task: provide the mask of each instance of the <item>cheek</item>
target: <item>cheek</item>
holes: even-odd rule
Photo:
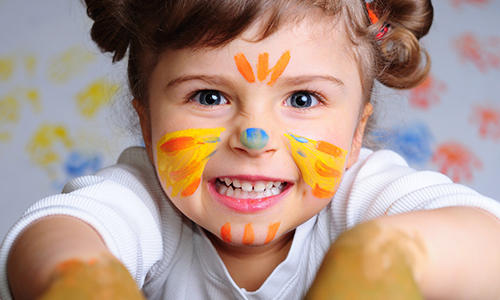
[[[157,168],[160,180],[167,193],[171,197],[181,196],[186,197],[190,196],[198,189],[204,169],[209,159],[215,152],[220,139],[220,134],[226,129],[222,128],[215,128],[211,129],[190,129],[172,132],[165,134],[156,144]]]
[[[342,177],[343,172],[345,168],[345,163],[347,155],[347,151],[325,141],[316,141],[291,134],[285,134],[289,141],[289,149],[295,162],[300,170],[305,182],[311,187],[313,196],[322,199],[327,199],[333,197]]]

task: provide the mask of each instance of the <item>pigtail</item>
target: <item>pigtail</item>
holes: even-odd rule
[[[109,52],[113,54],[113,62],[120,61],[124,57],[131,42],[132,36],[132,25],[129,6],[127,0],[85,0],[87,7],[87,14],[94,22],[90,33],[93,40],[103,52]]]
[[[370,28],[373,38],[377,44],[377,78],[379,82],[391,88],[400,89],[407,89],[412,88],[420,84],[428,75],[430,68],[430,59],[428,54],[424,49],[420,47],[419,39],[427,34],[432,23],[433,17],[433,8],[429,0],[374,0],[369,5],[370,10],[379,18]],[[386,30],[386,33],[381,34],[381,30]]]

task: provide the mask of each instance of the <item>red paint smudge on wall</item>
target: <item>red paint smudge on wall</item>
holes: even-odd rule
[[[491,69],[500,69],[500,37],[496,36],[491,36],[480,38],[476,35],[472,33],[465,33],[454,40],[454,46],[457,51],[462,62],[472,62],[481,72],[485,73]]]
[[[482,165],[481,161],[465,146],[456,142],[447,142],[439,145],[432,158],[433,163],[439,166],[439,171],[444,174],[448,175],[454,182],[460,182],[464,179],[468,181],[472,181],[472,169],[481,169]]]
[[[479,6],[483,6],[488,4],[492,1],[490,0],[451,0],[451,4],[455,7],[459,7],[464,4],[466,5],[466,4]]]
[[[426,110],[432,105],[434,105],[440,102],[440,94],[447,91],[447,85],[442,81],[430,75],[424,82],[417,87],[411,90],[409,100],[410,105],[415,108]]]
[[[490,107],[477,105],[474,109],[470,119],[472,123],[479,125],[479,135],[483,138],[487,138],[489,137],[499,141],[500,137],[500,110]]]

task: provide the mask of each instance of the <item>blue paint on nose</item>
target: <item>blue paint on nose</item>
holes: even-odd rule
[[[248,128],[244,130],[243,130],[240,135],[240,142],[246,147],[250,149],[254,149],[259,150],[265,147],[269,141],[269,137],[267,133],[262,129],[258,128]]]

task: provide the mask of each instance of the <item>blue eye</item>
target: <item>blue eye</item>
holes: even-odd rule
[[[227,103],[227,101],[223,95],[219,92],[214,90],[204,90],[199,92],[191,99],[194,101],[201,104],[201,105],[210,106],[215,106],[225,104]]]
[[[317,98],[309,93],[304,91],[300,91],[302,92],[297,92],[295,93],[286,100],[285,105],[287,106],[291,106],[295,108],[307,108],[315,106],[319,104],[319,102]]]

